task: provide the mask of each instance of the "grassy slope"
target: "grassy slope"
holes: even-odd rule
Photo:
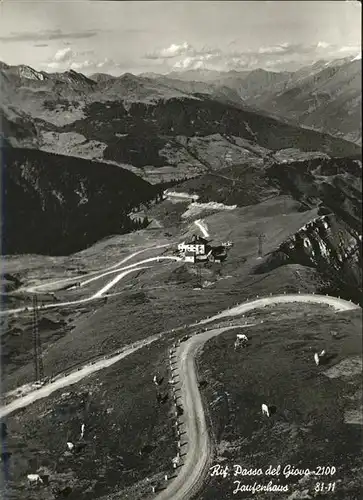
[[[108,493],[123,490],[124,497],[139,498],[146,483],[141,480],[169,470],[173,437],[169,430],[168,403],[157,409],[150,379],[156,368],[163,366],[166,346],[162,341],[87,379],[73,388],[65,389],[42,402],[38,402],[8,418],[10,432],[9,449],[14,455],[12,498],[18,500],[24,498],[24,476],[44,465],[50,470],[52,483],[61,487],[68,485],[72,487],[71,499],[99,498]],[[91,305],[79,317],[74,309],[67,311],[65,317],[73,318],[72,330],[65,330],[63,337],[47,345],[44,360],[46,374],[66,368],[149,335],[206,317],[248,297],[300,290],[315,291],[320,278],[314,270],[295,266],[284,266],[264,275],[252,275],[253,268],[262,261],[256,259],[258,233],[266,233],[263,251],[267,252],[315,215],[315,211],[301,213],[295,203],[278,198],[265,202],[257,207],[245,207],[232,212],[220,212],[205,218],[211,234],[217,243],[231,238],[235,243],[224,265],[217,264],[202,271],[206,289],[194,290],[197,275],[193,266],[182,264],[157,264],[134,279],[119,283],[112,292],[123,292],[103,305]],[[146,237],[149,244],[166,242],[160,231],[151,230],[105,240],[71,258],[85,269],[95,269],[111,265],[133,251]],[[94,445],[89,443],[76,460],[63,455],[67,438],[75,440],[83,413],[80,394],[92,391],[92,397],[87,415]],[[284,316],[278,327],[268,323],[257,329],[261,345],[266,341],[266,332],[277,331],[276,348],[282,349],[279,336],[290,335],[295,325],[306,328],[306,321],[318,318],[317,325],[327,331],[322,320],[324,308],[318,316],[316,306],[311,306],[310,317],[299,320]],[[256,389],[271,380],[271,370],[276,368],[276,357],[268,358],[274,348],[268,342],[258,348],[256,361],[267,350],[266,369],[262,378],[254,374],[251,357],[251,383]],[[32,257],[32,271],[24,274],[27,260],[25,255],[20,266],[9,258],[9,267],[20,278],[39,280],[42,274],[42,258]],[[29,363],[4,380],[7,389],[32,378],[33,366]],[[254,431],[260,408],[255,410],[255,398],[252,393],[247,411],[250,415],[248,431]],[[143,462],[136,453],[147,441],[158,445]],[[32,498],[27,491],[27,499],[53,500],[49,488],[34,491]],[[188,235],[196,231],[191,219],[181,223],[181,234]],[[284,377],[300,358],[294,358],[292,366],[286,357]],[[44,259],[43,274],[50,278],[49,259]],[[220,491],[214,487],[206,498],[216,498]],[[64,422],[59,433],[54,433],[54,424]],[[246,365],[236,384],[241,387]],[[71,392],[62,402],[59,395],[63,392]],[[95,283],[82,294],[96,291]],[[61,269],[68,262],[56,259]],[[27,355],[30,362],[31,347],[29,342]],[[255,315],[258,320],[263,317],[263,312]],[[307,368],[311,370],[311,353]],[[283,215],[287,207],[289,214]]]
[[[215,463],[219,462],[224,465],[240,464],[243,468],[267,468],[270,463],[274,466],[290,464],[299,469],[314,468],[318,465],[333,465],[338,469],[333,479],[322,477],[299,483],[300,476],[285,481],[282,475],[278,478],[269,477],[210,478],[203,494],[198,496],[201,500],[234,498],[234,479],[240,479],[243,484],[252,484],[256,481],[266,485],[271,478],[274,483],[290,484],[290,495],[296,490],[309,489],[310,494],[317,481],[338,481],[335,494],[329,493],[329,497],[344,499],[359,499],[360,482],[363,476],[360,446],[362,435],[361,426],[343,423],[349,409],[360,409],[361,401],[357,400],[361,387],[361,374],[357,372],[349,377],[332,379],[324,375],[326,368],[346,358],[361,357],[361,311],[333,315],[326,311],[305,312],[302,317],[294,317],[294,311],[288,310],[290,318],[272,319],[271,310],[265,312],[265,323],[246,331],[251,343],[246,349],[234,351],[233,346],[236,332],[228,332],[212,340],[206,344],[198,364],[200,377],[208,381],[208,386],[202,391],[205,405],[209,410],[216,447]],[[333,355],[327,366],[316,367],[313,360],[313,352],[323,348]],[[277,412],[269,420],[261,415],[261,403],[276,404]],[[281,498],[282,493],[255,493],[254,498]],[[228,401],[225,397],[217,404],[211,404],[219,396],[226,392],[230,394]],[[238,498],[251,498],[251,493],[240,493]],[[312,498],[304,495],[290,498]],[[334,338],[331,331],[337,334]]]
[[[12,454],[10,468],[9,499],[46,500],[62,497],[52,495],[52,490],[71,486],[72,492],[67,498],[71,500],[85,500],[123,489],[152,476],[159,477],[158,471],[169,471],[176,447],[172,427],[170,399],[161,405],[156,405],[156,393],[152,378],[156,371],[165,377],[161,389],[166,392],[168,372],[166,342],[158,342],[73,386],[58,391],[46,399],[39,401],[7,418],[8,436],[7,448]],[[43,466],[42,473],[49,474],[50,487],[32,490],[26,486],[26,474],[34,471]],[[84,443],[84,448],[68,454],[66,444],[67,440],[77,445]],[[81,423],[85,423],[84,442],[79,439]],[[138,488],[139,499],[146,484],[140,484]],[[140,457],[139,452],[146,445],[151,447]]]
[[[50,375],[99,355],[105,354],[124,345],[160,332],[203,318],[244,299],[250,295],[274,293],[282,291],[315,290],[320,277],[312,270],[301,270],[300,266],[291,266],[258,276],[252,274],[254,267],[263,261],[257,259],[257,236],[261,231],[266,234],[264,253],[270,251],[313,216],[315,211],[299,213],[295,204],[291,204],[289,215],[283,216],[284,204],[280,199],[267,201],[256,207],[245,207],[232,212],[223,212],[212,215],[206,219],[212,237],[218,235],[217,243],[230,239],[235,243],[225,264],[216,264],[202,270],[202,278],[207,288],[201,291],[193,289],[198,282],[195,266],[178,263],[153,263],[151,269],[127,276],[110,293],[122,292],[105,304],[97,302],[63,309],[59,313],[51,312],[54,319],[68,317],[71,322],[68,327],[57,333],[57,340],[46,332],[41,331],[44,353],[44,363],[46,374]],[[4,345],[15,355],[13,346],[25,337],[21,352],[23,367],[14,372],[15,366],[10,366],[11,376],[4,379],[5,390],[28,381],[33,375],[30,321],[22,316],[12,324],[3,339]],[[82,295],[87,297],[106,284],[114,274],[93,282],[79,291],[56,293],[61,300],[73,300]],[[113,262],[118,262],[125,255],[123,246],[121,257],[111,239],[98,246],[100,253],[105,256],[105,266],[113,263],[106,255],[113,255]],[[80,257],[85,268],[88,264],[94,270],[99,264],[102,269],[102,260],[95,260],[95,252],[90,250]],[[13,337],[12,332],[19,322],[26,328],[21,337]],[[183,226],[186,237],[195,231],[195,226],[188,221]],[[154,234],[154,244],[161,244],[166,241],[158,231]],[[140,255],[137,259],[146,258],[156,253],[152,251]],[[41,266],[31,274],[39,278]],[[19,361],[14,356],[11,362],[19,366]],[[125,242],[132,243],[132,237],[128,235]],[[135,239],[139,242],[139,235],[135,232]],[[87,312],[77,316],[79,310]],[[50,272],[45,268],[43,276]],[[117,241],[122,241],[121,237],[117,237]],[[295,272],[300,269],[300,275]]]

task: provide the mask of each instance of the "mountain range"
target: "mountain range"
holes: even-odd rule
[[[317,152],[335,156],[345,156],[359,153],[360,127],[359,121],[360,99],[358,80],[360,61],[344,61],[324,67],[324,62],[295,73],[275,73],[262,70],[214,75],[208,75],[208,82],[181,80],[180,74],[165,76],[137,76],[127,73],[119,77],[102,74],[87,76],[72,70],[61,73],[48,73],[23,66],[0,65],[2,95],[1,104],[3,134],[9,146],[40,149],[49,152],[117,164],[154,183],[197,176],[201,173],[224,167],[226,155],[234,162],[251,161],[261,163],[266,155],[281,150],[295,151],[293,155]],[[315,94],[319,106],[307,108],[306,97]],[[346,135],[355,139],[356,144],[345,140]],[[328,89],[333,99],[329,105],[327,95]],[[338,139],[327,133],[335,129]],[[304,122],[321,131],[309,130]],[[328,107],[331,114],[322,111]]]
[[[257,169],[264,178],[267,168],[278,165],[297,167],[340,157],[352,161],[360,157],[358,116],[360,112],[359,75],[360,62],[343,59],[330,64],[322,61],[293,73],[274,73],[263,70],[217,74],[213,72],[188,72],[181,74],[136,76],[128,73],[118,77],[105,74],[83,75],[72,70],[61,73],[48,73],[25,66],[11,66],[0,63],[2,128],[6,182],[5,205],[10,215],[6,220],[4,245],[7,252],[69,253],[106,235],[137,229],[142,221],[128,216],[141,205],[158,200],[166,186],[191,180],[190,187],[209,185],[208,190],[201,193],[204,201],[256,203],[261,199],[261,185],[245,194],[239,173]],[[354,203],[350,201],[346,210],[356,222],[358,194],[354,187]],[[351,197],[352,193],[339,181],[339,196]],[[314,94],[319,105],[313,108],[307,104]],[[90,220],[108,220],[97,229]],[[234,186],[226,199],[225,194],[230,187],[230,178]],[[29,225],[27,215],[31,211],[34,221]],[[337,137],[328,133],[335,125]],[[344,138],[348,134],[357,141],[349,141]],[[303,120],[321,131],[302,124]],[[125,184],[133,186],[132,190],[125,190]],[[189,81],[199,77],[206,81]],[[299,186],[305,182],[299,178]]]
[[[311,65],[302,68],[294,72],[274,72],[261,69],[250,71],[232,71],[219,73],[214,71],[196,70],[181,72],[172,72],[165,76],[153,74],[147,75],[162,83],[167,81],[181,89],[187,83],[200,87],[203,81],[207,93],[210,87],[227,88],[234,92],[243,100],[244,104],[258,108],[283,119],[287,119],[298,125],[326,132],[339,137],[343,137],[361,145],[361,60],[358,56],[353,59],[349,57],[331,61],[320,60]]]

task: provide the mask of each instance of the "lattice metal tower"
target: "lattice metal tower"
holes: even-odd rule
[[[35,294],[33,297],[33,326],[32,330],[33,338],[34,360],[35,376],[36,381],[44,379],[44,370],[42,356],[40,336],[39,332],[38,323],[38,311],[39,309],[37,296]]]

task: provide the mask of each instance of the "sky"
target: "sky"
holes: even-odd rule
[[[361,3],[357,1],[301,1],[211,1],[105,1],[83,0],[0,0],[0,61],[13,65],[26,64],[37,70],[52,72],[73,69],[88,75],[97,72],[109,73],[117,76],[126,72],[137,74],[145,72],[167,73],[173,71],[204,69],[223,71],[263,68],[274,71],[293,70],[320,60],[356,56],[361,50]]]

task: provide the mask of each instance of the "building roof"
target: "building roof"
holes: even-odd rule
[[[193,235],[192,239],[186,244],[207,244],[208,242],[209,241],[199,236]]]

